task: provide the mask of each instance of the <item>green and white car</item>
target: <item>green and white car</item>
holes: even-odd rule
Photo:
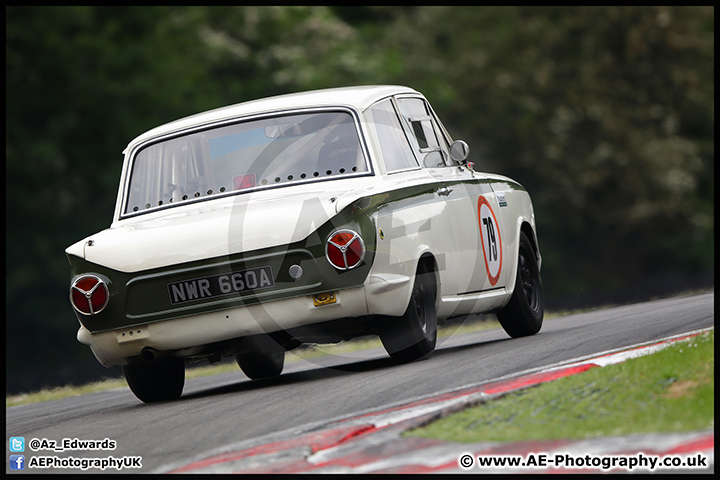
[[[194,115],[159,127],[140,135],[127,145],[112,225],[66,249],[72,271],[70,300],[80,324],[77,340],[88,345],[103,366],[121,366],[133,393],[144,402],[173,399],[182,395],[185,362],[234,356],[244,373],[253,380],[281,374],[285,352],[306,343],[331,343],[376,333],[391,357],[402,363],[427,356],[435,349],[437,326],[449,317],[494,311],[510,337],[533,335],[542,327],[543,297],[540,275],[541,260],[531,199],[524,187],[507,177],[474,171],[466,142],[453,141],[425,98],[418,91],[402,86],[363,86],[312,91],[247,102]]]

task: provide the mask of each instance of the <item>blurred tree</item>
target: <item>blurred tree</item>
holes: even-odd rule
[[[334,14],[335,9],[324,7],[238,7],[231,9],[209,9],[203,33],[217,56],[212,68],[215,73],[226,79],[243,78],[243,89],[251,88],[257,98],[271,94],[366,83],[377,83],[389,78],[387,60],[384,56],[371,55],[368,46],[373,43],[355,28]],[[346,7],[357,12],[367,11],[365,18],[374,18],[373,9],[364,7]],[[343,7],[336,7],[351,17]]]

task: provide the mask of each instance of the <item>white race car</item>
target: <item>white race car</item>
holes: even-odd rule
[[[148,402],[178,398],[183,391],[185,362],[233,355],[248,378],[279,376],[283,368],[284,352],[305,343],[331,343],[377,333],[390,356],[403,363],[429,355],[435,349],[437,325],[449,317],[494,311],[510,337],[536,334],[543,321],[543,295],[540,277],[541,262],[532,203],[524,187],[507,177],[474,171],[466,142],[452,140],[425,98],[413,89],[397,86],[363,86],[305,92],[252,101],[202,113],[155,128],[134,139],[127,147],[112,226],[67,248],[72,271],[70,300],[80,323],[77,340],[90,346],[98,360],[105,366],[122,365],[129,385],[139,399]]]

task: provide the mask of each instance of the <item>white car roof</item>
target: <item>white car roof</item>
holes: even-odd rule
[[[128,144],[128,148],[145,140],[195,126],[243,116],[269,112],[311,107],[347,106],[361,111],[381,99],[398,94],[420,94],[415,90],[404,86],[384,85],[367,85],[365,86],[341,87],[287,94],[249,101],[215,109],[189,116],[154,128],[135,138]]]

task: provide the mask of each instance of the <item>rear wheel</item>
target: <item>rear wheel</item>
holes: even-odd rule
[[[126,365],[122,367],[125,377],[130,388],[137,398],[146,403],[175,399],[181,396],[183,390],[185,378],[184,360],[180,358],[173,358],[169,359],[163,359],[153,363],[142,363]]]
[[[405,313],[402,317],[383,317],[379,328],[380,338],[388,354],[395,360],[401,363],[413,361],[430,355],[435,349],[437,338],[437,313],[435,304],[436,292],[436,285],[435,276],[432,270],[419,270],[416,276],[409,304]]]
[[[541,329],[544,312],[544,295],[537,260],[531,243],[526,234],[521,232],[519,245],[518,268],[514,290],[510,301],[507,305],[497,312],[497,318],[507,334],[514,338],[536,334]]]
[[[257,335],[252,337],[247,337],[243,339],[244,345],[243,351],[235,356],[237,362],[240,367],[247,377],[254,380],[257,379],[275,377],[281,374],[284,366],[285,349],[269,336],[265,335]]]

